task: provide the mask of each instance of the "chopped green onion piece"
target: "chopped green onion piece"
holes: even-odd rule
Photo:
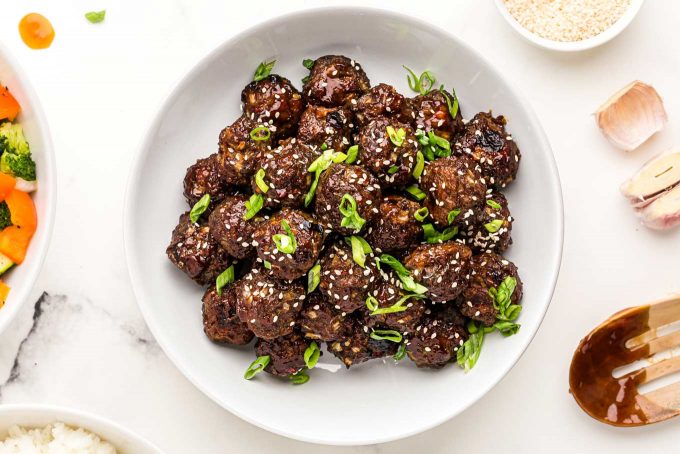
[[[264,182],[264,178],[266,174],[264,169],[260,168],[255,175],[255,182],[257,186],[262,192],[263,193],[267,193],[269,189],[269,187],[265,181]]]
[[[208,208],[210,204],[211,198],[209,194],[204,194],[199,201],[194,204],[190,212],[190,219],[192,223],[196,223],[200,217]]]
[[[288,377],[290,381],[291,381],[293,385],[300,385],[304,384],[310,380],[310,379],[309,375],[305,373],[304,369],[294,374],[290,374]]]
[[[347,164],[351,164],[355,162],[357,160],[358,156],[358,145],[353,145],[347,149],[347,156],[345,160],[346,165]]]
[[[480,355],[484,339],[484,330],[480,329],[473,322],[474,330],[470,329],[469,330],[471,334],[462,346],[458,348],[457,355],[457,363],[468,373],[475,365]]]
[[[405,290],[409,292],[413,292],[417,294],[423,294],[427,292],[427,287],[415,282],[409,270],[396,258],[388,254],[382,254],[380,257],[380,262],[389,265],[396,273],[402,283]]]
[[[437,231],[432,224],[423,224],[422,227],[424,232],[424,236],[427,242],[430,244],[442,243],[451,239],[457,235],[458,231],[458,227],[449,227],[440,232]]]
[[[406,131],[402,128],[396,130],[391,126],[387,126],[386,131],[388,135],[390,140],[394,145],[398,147],[402,146],[405,140],[406,135]]]
[[[413,170],[412,174],[415,179],[419,180],[421,176],[424,169],[424,161],[425,161],[423,153],[420,151],[418,151],[416,157],[416,163]]]
[[[264,259],[263,264],[265,268],[266,269],[271,270],[272,266],[271,262],[265,260]]]
[[[485,229],[489,232],[492,233],[496,233],[502,226],[504,221],[501,219],[494,219],[494,220],[488,223],[484,224]]]
[[[447,157],[451,155],[451,146],[448,140],[438,136],[432,131],[428,132],[427,134],[421,130],[417,130],[415,135],[419,143],[422,147],[422,151],[424,156],[427,160],[431,161],[437,158]]]
[[[314,178],[308,192],[305,197],[304,204],[306,208],[309,205],[313,199],[316,191],[321,174],[333,164],[343,162],[348,156],[341,152],[335,152],[331,149],[326,149],[316,160],[311,163],[307,170],[311,173],[314,172]]]
[[[314,64],[314,60],[310,59],[304,59],[302,63],[305,68],[311,70]]]
[[[235,274],[234,265],[230,265],[224,272],[217,276],[216,281],[216,290],[218,295],[222,296],[222,290],[225,286],[234,282]]]
[[[401,343],[397,351],[393,356],[394,361],[401,361],[406,355],[406,344],[402,343]]]
[[[457,209],[452,210],[448,213],[447,220],[449,225],[453,223],[453,222],[459,214],[460,214],[461,210],[460,208],[455,208]]]
[[[502,207],[500,204],[495,201],[491,199],[488,199],[486,202],[487,205],[494,209],[501,209]]]
[[[372,316],[386,314],[402,312],[408,310],[408,307],[403,304],[411,298],[422,299],[426,296],[422,294],[413,293],[404,295],[392,305],[387,307],[381,308],[377,306],[379,303],[374,297],[374,303],[376,304],[376,308],[372,310],[372,311],[368,314]],[[368,306],[368,299],[367,301],[367,308]]]
[[[378,309],[379,309],[379,303],[376,298],[370,295],[367,298],[365,303],[367,308],[372,312]]]
[[[312,293],[318,286],[320,282],[320,263],[316,263],[308,272],[307,289],[307,293]]]
[[[414,198],[419,201],[422,201],[426,196],[425,192],[420,189],[417,185],[411,185],[406,188],[405,191]]]
[[[255,375],[259,373],[269,364],[271,359],[269,355],[264,356],[260,356],[254,361],[253,361],[244,374],[244,379],[248,380],[252,379]]]
[[[265,61],[259,64],[254,74],[253,79],[256,82],[262,80],[268,76],[273,68],[276,62],[275,58],[274,60],[268,61],[270,62]]]
[[[303,355],[304,360],[306,365],[309,370],[315,367],[321,354],[320,348],[316,342],[312,341],[305,351]]]
[[[455,90],[452,90],[453,101],[451,101],[450,97],[445,93],[442,86],[441,92],[443,93],[446,99],[450,115],[455,120],[458,114],[459,108],[459,102]]]
[[[506,321],[498,321],[494,323],[493,327],[499,331],[504,337],[508,337],[516,334],[519,330],[521,325],[512,322]]]
[[[366,222],[366,220],[360,216],[357,210],[357,203],[353,196],[348,194],[344,194],[339,205],[338,209],[344,217],[341,222],[341,226],[353,230],[357,232],[361,230]]]
[[[423,222],[428,216],[429,215],[429,211],[427,207],[423,207],[419,209],[414,213],[414,218],[420,222]]]
[[[385,330],[379,329],[372,332],[369,337],[375,340],[385,340],[397,343],[402,342],[403,338],[402,334],[397,331],[393,330]]]
[[[89,22],[94,24],[103,22],[105,19],[106,14],[106,10],[101,10],[103,11],[95,11],[89,12],[85,14],[85,17]]]
[[[521,306],[515,304],[511,304],[513,294],[517,285],[517,280],[511,276],[507,276],[496,289],[492,287],[488,290],[488,294],[492,299],[494,307],[497,311],[497,320],[504,321],[512,321],[516,319],[521,311]]]
[[[286,234],[274,234],[272,237],[278,251],[285,254],[291,254],[295,252],[297,248],[297,244],[296,239],[292,231],[288,222],[285,219],[281,221],[281,227],[285,230]]]
[[[320,147],[322,151],[324,151],[328,149],[328,145],[324,142],[325,143],[322,143],[321,147]]]
[[[395,173],[399,170],[399,167],[397,166],[391,166],[388,170],[387,174],[391,175]]]
[[[420,91],[419,82],[419,78],[411,69],[404,65],[402,65],[409,73],[408,75],[407,73],[407,78],[408,84],[410,89],[415,92],[419,92]]]
[[[422,73],[420,77],[416,76],[416,75],[409,67],[403,66],[409,73],[407,77],[408,84],[410,89],[423,95],[429,93],[432,89],[436,82],[436,78],[431,71],[427,70]]]
[[[259,126],[250,131],[249,135],[251,139],[255,141],[259,141],[268,140],[271,136],[271,132],[269,128],[265,126]]]
[[[366,254],[370,254],[373,252],[371,247],[367,241],[363,238],[359,236],[351,236],[345,240],[350,242],[352,250],[353,261],[363,268],[365,267]]]
[[[245,202],[246,212],[243,216],[244,220],[248,220],[252,218],[262,209],[264,202],[263,196],[260,194],[253,194],[248,201]]]
[[[310,78],[310,76],[306,76],[302,78],[301,81],[303,84],[307,84],[309,82]]]

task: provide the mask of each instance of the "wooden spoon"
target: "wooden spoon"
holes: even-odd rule
[[[680,357],[673,357],[659,361],[616,378],[612,374],[614,370],[639,360],[646,359],[657,353],[680,346],[680,330],[659,337],[656,330],[680,320],[680,294],[648,305],[629,308],[616,313],[596,328],[581,341],[573,356],[570,369],[570,391],[581,408],[592,417],[602,422],[617,426],[638,426],[659,422],[680,414],[680,381],[644,394],[639,393],[639,386],[664,376],[680,371]]]

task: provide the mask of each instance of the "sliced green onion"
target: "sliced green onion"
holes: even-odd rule
[[[264,169],[260,168],[255,175],[255,182],[257,186],[262,192],[263,193],[267,193],[269,189],[269,187],[265,181],[264,182],[264,178],[266,174]]]
[[[309,74],[308,76],[303,77],[301,80],[301,81],[303,84],[307,84],[309,82],[310,78]]]
[[[410,89],[423,95],[429,93],[432,89],[436,82],[436,78],[431,71],[427,70],[422,73],[419,78],[409,67],[403,66],[409,73],[407,77],[408,84]]]
[[[395,272],[399,275],[410,275],[410,271],[397,259],[391,255],[387,254],[382,254],[380,257],[380,262],[392,267]]]
[[[249,220],[252,218],[262,209],[264,202],[263,196],[260,194],[253,194],[248,201],[245,202],[246,212],[243,216],[244,220]]]
[[[485,229],[491,233],[495,233],[499,231],[502,226],[504,221],[501,219],[496,219],[488,223],[484,224]]]
[[[417,130],[415,135],[419,143],[422,147],[422,152],[427,160],[431,161],[438,158],[451,156],[451,145],[447,139],[437,136],[432,130],[426,134],[423,130]]]
[[[357,203],[353,196],[344,193],[338,208],[341,213],[344,217],[341,222],[341,226],[353,230],[357,232],[361,230],[366,222],[366,220],[360,216],[357,210]]]
[[[89,22],[94,24],[103,22],[105,19],[106,14],[106,10],[103,10],[99,11],[92,11],[85,14],[85,17]]]
[[[324,151],[328,149],[328,145],[324,142],[325,143],[322,143],[321,147],[320,147],[322,151]]]
[[[407,75],[407,81],[410,89],[415,92],[419,92],[420,90],[419,82],[419,78],[411,69],[404,65],[401,65],[410,73],[408,74]]]
[[[373,252],[371,247],[367,241],[363,238],[359,236],[351,236],[345,240],[348,241],[351,246],[353,259],[357,264],[363,268],[365,267],[366,254],[370,254]]]
[[[218,295],[222,296],[222,290],[225,286],[234,282],[235,274],[234,265],[230,265],[224,272],[217,276],[216,281],[216,290]]]
[[[375,340],[385,340],[397,343],[402,342],[403,338],[402,334],[397,331],[393,330],[385,330],[379,329],[371,332],[370,337]]]
[[[320,348],[316,342],[312,341],[305,351],[303,355],[304,360],[306,365],[309,370],[315,367],[321,354]]]
[[[196,223],[200,217],[208,208],[210,204],[211,198],[209,194],[204,194],[199,201],[194,204],[190,212],[190,219],[192,223]]]
[[[495,209],[501,209],[502,207],[500,204],[495,201],[491,199],[487,199],[486,204],[492,208]]]
[[[469,330],[471,334],[462,346],[458,348],[457,355],[457,362],[467,373],[474,367],[480,355],[484,339],[484,330],[478,329],[476,325],[472,324],[476,328],[473,330]]]
[[[437,231],[432,224],[424,224],[422,226],[427,243],[431,244],[442,243],[451,239],[457,235],[458,231],[458,227],[449,227],[440,232]]]
[[[266,269],[271,270],[272,266],[271,262],[265,260],[264,259],[263,264],[265,268]]]
[[[294,374],[290,374],[288,377],[290,381],[291,381],[293,385],[301,385],[307,383],[310,379],[309,375],[305,373],[304,369]]]
[[[347,149],[347,156],[344,162],[347,164],[351,164],[355,162],[357,160],[358,156],[358,145],[353,145]]]
[[[310,59],[304,59],[302,63],[303,66],[307,69],[311,70],[314,64],[314,60]]]
[[[508,337],[516,334],[519,330],[521,325],[508,321],[498,321],[494,323],[493,327],[499,331],[504,337]]]
[[[306,208],[309,205],[313,199],[316,191],[321,174],[326,170],[334,163],[339,163],[345,161],[348,156],[341,152],[335,152],[331,149],[326,149],[316,160],[311,163],[307,170],[311,173],[314,172],[314,178],[308,192],[305,197],[304,204]]]
[[[452,88],[452,95],[454,99],[451,101],[450,97],[445,93],[442,85],[442,89],[441,91],[444,95],[446,99],[450,115],[455,120],[458,114],[459,108],[459,101],[455,92]]]
[[[387,174],[391,175],[395,173],[399,170],[399,167],[397,166],[391,166],[388,170]]]
[[[392,126],[387,126],[386,131],[388,135],[390,140],[395,146],[399,147],[403,145],[406,136],[406,132],[403,128],[399,128],[399,130],[395,130]]]
[[[423,222],[428,216],[429,215],[429,211],[427,207],[423,207],[419,209],[414,213],[414,218],[420,222]]]
[[[422,294],[412,293],[404,295],[392,305],[384,308],[377,307],[368,314],[372,316],[379,315],[402,312],[408,310],[408,307],[403,304],[411,298],[419,299],[423,299],[425,296]],[[375,300],[375,304],[378,304],[377,300]],[[367,308],[368,306],[368,300],[367,302]]]
[[[270,62],[265,61],[259,64],[254,74],[253,79],[256,82],[262,80],[268,76],[273,68],[276,62],[275,58],[274,60],[268,61]]]
[[[425,161],[423,153],[420,151],[418,151],[416,157],[416,163],[412,173],[413,177],[417,180],[419,180],[421,176],[424,169],[424,161]]]
[[[278,251],[285,254],[290,254],[294,253],[297,248],[297,244],[296,239],[292,231],[288,222],[285,219],[281,221],[281,227],[285,230],[286,234],[276,234],[271,237],[274,242]]]
[[[318,286],[320,282],[320,270],[321,268],[319,263],[317,263],[308,271],[307,288],[307,293],[312,293]]]
[[[416,200],[421,201],[426,198],[426,193],[420,189],[417,185],[411,185],[406,188],[405,191]]]
[[[406,355],[406,344],[402,343],[401,343],[398,348],[397,352],[393,355],[393,359],[396,361],[401,361]]]
[[[271,136],[271,132],[268,127],[264,126],[259,126],[250,131],[249,135],[251,139],[255,141],[259,141],[268,140]]]
[[[372,312],[378,309],[379,309],[379,303],[376,298],[370,295],[366,299],[365,303],[367,308]]]
[[[457,209],[452,210],[448,213],[447,220],[449,225],[453,223],[453,222],[459,214],[460,214],[461,210],[460,208],[455,208]]]
[[[406,291],[413,292],[417,294],[423,294],[427,292],[427,287],[415,282],[409,270],[396,258],[388,254],[382,254],[380,257],[380,262],[390,266],[396,273],[403,285],[403,287]]]
[[[264,356],[260,356],[254,361],[250,365],[244,375],[244,379],[248,380],[252,379],[255,375],[261,372],[269,364],[271,359],[269,355]]]

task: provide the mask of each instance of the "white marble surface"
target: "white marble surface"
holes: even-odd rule
[[[27,0],[2,3],[0,18],[0,38],[27,69],[42,100],[53,131],[59,174],[59,205],[52,245],[33,300],[0,340],[0,403],[34,402],[68,405],[110,417],[153,441],[169,453],[265,452],[332,453],[341,449],[304,444],[273,435],[244,422],[210,402],[176,370],[150,335],[133,299],[124,259],[121,216],[128,168],[147,124],[174,82],[203,55],[229,37],[253,23],[292,10],[330,4],[379,5],[421,17],[446,28],[480,50],[522,88],[535,107],[552,142],[562,176],[566,211],[566,239],[562,272],[552,306],[534,342],[510,374],[479,403],[454,420],[421,435],[385,445],[342,449],[352,452],[514,452],[639,452],[643,449],[670,452],[677,449],[677,421],[635,430],[619,430],[596,423],[580,411],[567,391],[567,372],[572,349],[588,330],[615,310],[680,290],[680,230],[663,234],[652,232],[639,225],[617,188],[648,157],[680,143],[680,40],[676,39],[680,4],[674,0],[649,0],[629,29],[607,46],[574,56],[549,53],[525,44],[503,21],[490,0],[380,2],[375,0],[273,1],[246,2],[241,6],[207,0]],[[626,154],[611,148],[598,133],[591,115],[601,101],[634,78],[654,84],[665,99],[670,121],[665,130],[636,152]],[[21,44],[15,26],[28,11],[42,12],[52,20],[58,33],[51,50],[34,52]],[[106,23],[94,27],[82,18],[84,11],[107,8]]]

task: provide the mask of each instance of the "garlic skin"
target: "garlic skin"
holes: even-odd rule
[[[664,193],[646,206],[636,211],[644,225],[653,229],[661,230],[676,227],[680,225],[680,186],[677,186],[671,190]]]
[[[656,133],[661,130],[668,119],[661,97],[653,87],[640,81],[634,81],[616,93],[602,105],[595,113],[597,123],[603,134],[613,146],[626,151],[634,150]]]
[[[670,189],[680,184],[680,151],[676,151],[662,154],[645,163],[641,169],[627,181],[622,184],[620,189],[622,194],[627,197],[633,206],[640,208],[647,205]]]

